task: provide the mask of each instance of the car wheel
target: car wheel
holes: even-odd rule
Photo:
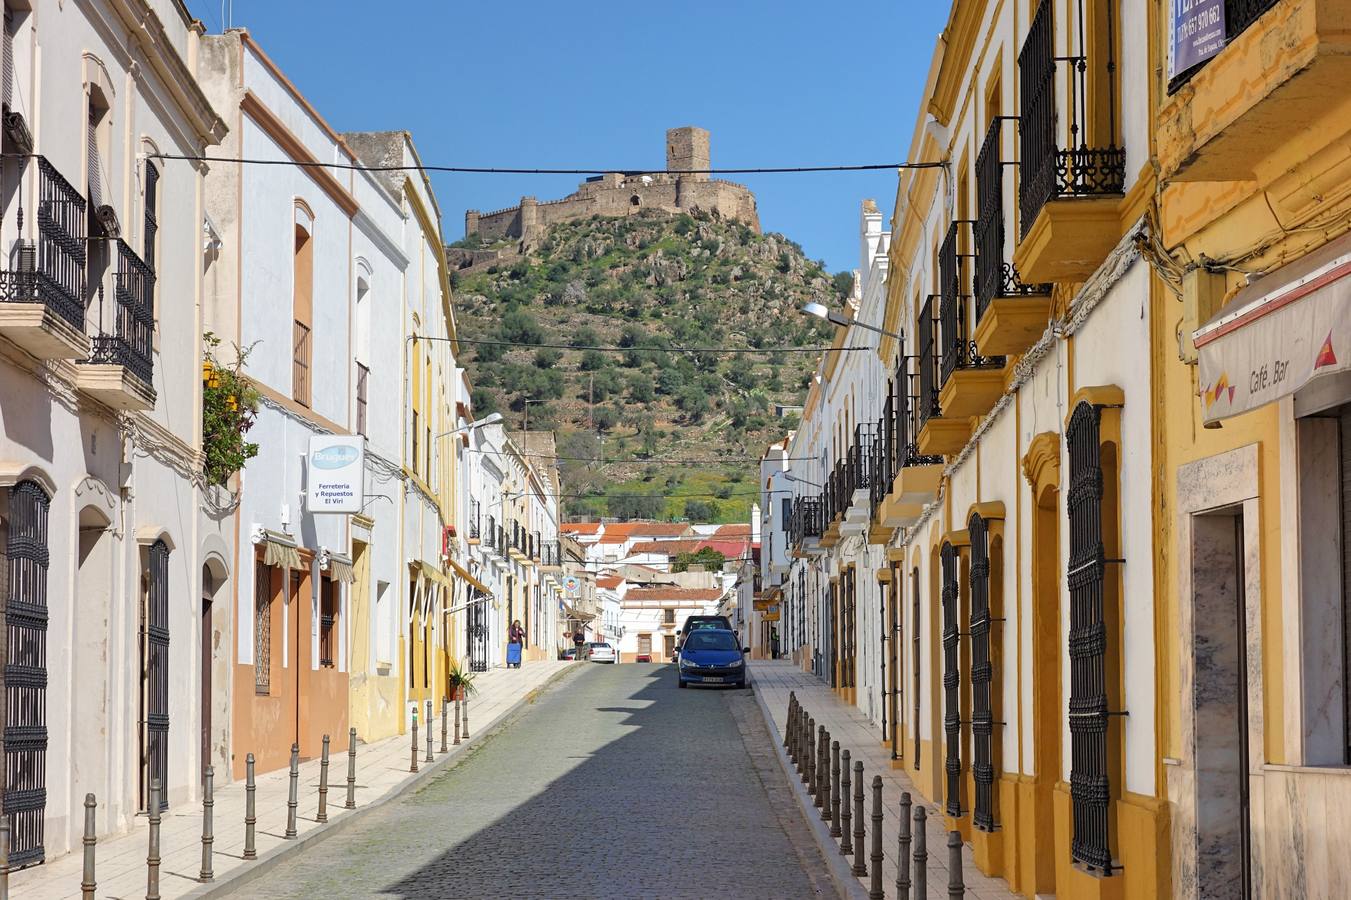
[[[687,683],[681,679],[678,678],[678,686],[681,690],[687,688]]]
[[[747,685],[746,679],[743,679],[734,683],[734,688],[739,689],[745,689]]]

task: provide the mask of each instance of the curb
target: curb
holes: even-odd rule
[[[526,707],[534,703],[544,692],[582,668],[574,666],[559,670],[539,685],[526,692],[515,702],[488,728],[461,742],[458,750],[450,752],[429,764],[420,764],[419,773],[412,773],[386,794],[330,822],[312,829],[302,837],[284,844],[262,855],[251,865],[239,869],[210,883],[202,884],[182,896],[196,900],[228,896],[292,858],[310,846],[342,832],[369,813],[408,793],[434,774],[453,768],[468,757],[468,752],[512,724]]]
[[[756,702],[766,723],[777,758],[808,825],[828,866],[831,877],[841,896],[850,900],[868,900],[868,891],[852,872],[849,859],[839,853],[839,844],[830,835],[830,826],[823,821],[795,768],[782,745],[782,736],[774,722],[771,713],[761,692],[754,691]]]

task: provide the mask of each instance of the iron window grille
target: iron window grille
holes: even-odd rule
[[[309,405],[310,401],[311,335],[311,327],[296,319],[293,326],[293,400],[304,405]],[[414,433],[414,460],[418,461],[417,446],[417,431],[415,426]]]
[[[319,644],[320,666],[326,668],[335,668],[335,639],[338,609],[336,584],[329,577],[322,577],[321,582]]]
[[[1114,872],[1109,839],[1108,712],[1106,679],[1105,566],[1102,519],[1103,477],[1100,440],[1101,407],[1083,401],[1074,409],[1066,434],[1069,463],[1069,486],[1066,501],[1070,532],[1070,555],[1067,574],[1070,602],[1068,649],[1070,668],[1069,727],[1071,743],[1072,860],[1107,876]]]
[[[1021,176],[1020,183],[1021,234],[1027,236],[1045,204],[1060,197],[1108,196],[1124,193],[1125,149],[1116,145],[1115,74],[1115,14],[1113,0],[1093,0],[1104,4],[1108,32],[1106,60],[1100,61],[1109,83],[1109,141],[1107,147],[1090,147],[1087,134],[1088,68],[1100,62],[1087,58],[1081,26],[1079,37],[1081,51],[1079,55],[1057,56],[1055,50],[1055,30],[1051,0],[1043,0],[1035,14],[1018,58],[1021,88],[1020,143]],[[1059,131],[1060,113],[1056,92],[1056,70],[1058,62],[1070,63],[1067,141],[1065,149],[1060,148]],[[1079,2],[1079,22],[1084,20],[1083,0]]]
[[[972,708],[971,729],[973,740],[972,769],[975,788],[973,823],[979,830],[992,831],[996,829],[994,786],[994,752],[992,734],[994,724],[991,703],[993,668],[991,655],[990,570],[988,523],[978,514],[973,514],[969,522],[970,548],[970,580],[971,602],[969,631],[970,635]]]
[[[356,365],[356,432],[364,437],[368,437],[368,411],[369,381],[370,369],[359,361]]]
[[[974,229],[976,251],[974,288],[975,302],[975,321],[979,323],[994,298],[998,296],[1028,296],[1049,294],[1051,287],[1046,284],[1023,284],[1014,266],[1006,260],[1006,234],[1004,200],[1004,172],[1002,126],[1009,117],[998,116],[992,121],[977,157],[976,166],[978,213]]]
[[[152,271],[156,263],[156,243],[158,228],[158,184],[161,174],[156,166],[147,162],[145,169],[143,247],[143,256],[146,264]]]
[[[920,724],[921,702],[921,664],[920,660],[921,642],[921,598],[919,569],[915,566],[912,570],[912,660],[913,732],[914,750],[912,764],[915,770],[920,769],[921,757],[921,737]]]
[[[147,584],[145,618],[145,629],[142,635],[145,701],[145,753],[146,763],[143,806],[148,809],[152,785],[157,780],[160,786],[160,809],[168,808],[168,783],[167,772],[169,727],[170,723],[168,699],[169,679],[169,548],[163,540],[157,540],[149,549],[147,556]]]
[[[470,504],[470,511],[468,525],[468,535],[469,539],[477,540],[481,537],[480,510],[480,505],[479,501],[471,499]]]
[[[668,625],[675,625],[675,609],[665,609],[663,612],[663,624]]]
[[[259,560],[255,567],[254,640],[255,675],[255,694],[266,695],[270,693],[271,638],[271,605],[272,593],[271,582],[272,568]]]
[[[123,240],[117,239],[117,267],[114,278],[114,293],[113,328],[111,332],[104,329],[104,287],[98,286],[100,333],[93,338],[88,363],[119,365],[147,386],[153,385],[154,290],[155,273]]]
[[[44,832],[46,755],[48,736],[46,712],[48,599],[47,578],[49,563],[48,523],[50,499],[40,484],[26,479],[9,488],[9,530],[5,549],[6,559],[4,610],[5,647],[4,674],[3,814],[10,821],[9,867],[13,869],[44,862]]]
[[[939,261],[941,288],[940,318],[941,322],[941,384],[945,385],[958,369],[1003,368],[1004,357],[981,357],[972,338],[969,307],[970,295],[965,292],[966,282],[963,262],[972,256],[959,252],[961,240],[960,227],[973,224],[967,220],[955,220],[951,224],[940,250]]]
[[[917,369],[918,393],[916,399],[917,433],[931,417],[940,415],[938,400],[939,393],[938,372],[938,350],[936,336],[937,321],[934,315],[933,300],[939,295],[929,295],[922,306],[917,328],[919,353],[917,359]]]
[[[959,743],[961,723],[960,710],[959,635],[958,616],[958,588],[957,577],[958,553],[951,543],[944,543],[940,551],[942,577],[941,598],[943,614],[943,635],[944,665],[943,680],[945,703],[944,710],[946,798],[946,814],[955,818],[963,815],[960,796],[962,768]]]

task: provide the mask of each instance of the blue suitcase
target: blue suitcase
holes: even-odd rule
[[[518,643],[509,643],[507,649],[507,666],[520,668],[521,663],[521,657],[522,645]]]

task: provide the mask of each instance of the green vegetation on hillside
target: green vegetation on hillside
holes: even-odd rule
[[[602,463],[560,459],[566,493],[587,495],[566,502],[567,515],[655,516],[710,521],[744,521],[755,493],[754,459],[796,422],[775,417],[775,404],[798,405],[818,359],[815,353],[713,353],[674,349],[710,347],[754,348],[819,346],[829,342],[831,327],[796,312],[809,299],[838,303],[853,281],[847,274],[830,276],[821,263],[807,260],[797,244],[777,234],[760,235],[740,223],[648,212],[623,219],[594,218],[553,226],[536,252],[455,277],[457,316],[471,372],[476,414],[500,411],[519,427],[529,406],[529,428],[558,431],[560,456],[622,460]],[[661,462],[694,457],[719,464],[672,466]]]

